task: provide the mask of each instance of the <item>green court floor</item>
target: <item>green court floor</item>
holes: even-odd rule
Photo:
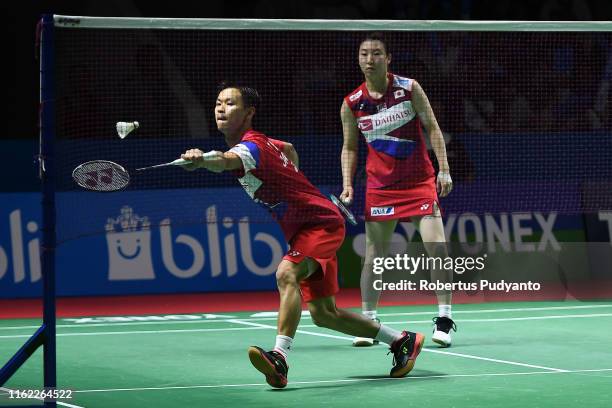
[[[133,316],[63,319],[58,320],[58,388],[73,390],[73,398],[63,400],[59,406],[79,407],[336,407],[420,406],[441,407],[611,407],[612,400],[612,301],[580,302],[491,303],[453,306],[453,316],[458,326],[452,349],[440,349],[430,342],[432,306],[388,307],[380,310],[381,321],[395,328],[424,332],[428,339],[413,371],[404,379],[390,379],[391,358],[383,344],[369,348],[352,348],[350,336],[315,327],[308,316],[304,316],[289,359],[289,386],[283,390],[273,390],[250,364],[246,352],[248,345],[273,346],[275,332],[275,316],[270,313],[241,313],[214,315]],[[9,389],[40,389],[42,382],[42,351],[38,351],[0,391],[0,406],[31,405],[37,401],[9,399]],[[34,331],[39,320],[0,320],[0,363],[5,362]]]

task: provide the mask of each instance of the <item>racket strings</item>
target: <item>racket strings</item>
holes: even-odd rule
[[[90,190],[99,191],[115,191],[125,188],[129,183],[129,174],[123,167],[113,162],[107,161],[92,161],[79,165],[73,172],[73,179],[82,187]]]

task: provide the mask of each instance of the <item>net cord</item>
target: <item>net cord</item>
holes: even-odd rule
[[[485,21],[435,20],[343,20],[269,19],[208,19],[162,18],[108,17],[54,15],[55,27],[118,29],[143,29],[210,30],[267,30],[368,31],[382,30],[387,31],[485,31],[532,32],[536,31],[549,32],[605,32],[612,31],[612,21]]]

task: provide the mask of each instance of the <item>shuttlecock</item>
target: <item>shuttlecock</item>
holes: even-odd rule
[[[132,122],[117,122],[116,126],[117,132],[120,138],[123,139],[131,132],[139,127],[139,123],[136,121]]]

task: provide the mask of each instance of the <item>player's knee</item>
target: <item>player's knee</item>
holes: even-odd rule
[[[384,249],[381,243],[377,243],[371,242],[373,243],[366,242],[365,253],[365,258],[372,258],[382,256],[384,256]]]
[[[330,310],[326,308],[319,308],[311,311],[311,317],[315,325],[319,327],[327,328],[334,327],[334,321],[338,318],[336,310]]]
[[[288,266],[280,265],[276,272],[276,276],[277,286],[280,288],[298,284],[297,277],[297,271],[295,268]]]
[[[426,246],[433,246],[438,247],[446,243],[444,227],[441,221],[437,221],[434,223],[421,223],[421,230],[420,232],[422,236]]]
[[[375,259],[383,257],[383,255],[381,255],[375,252],[366,251],[366,253],[364,257],[364,265],[372,265],[375,261]]]
[[[430,256],[441,257],[445,257],[448,255],[447,244],[444,238],[443,234],[438,237],[434,236],[431,242],[427,242],[426,244],[427,251]]]
[[[361,279],[367,279],[366,282],[370,282],[370,278],[369,277],[374,274],[375,266],[374,262],[365,262],[363,266],[361,275]]]
[[[377,265],[380,265],[380,261],[384,258],[383,251],[366,251],[362,272],[362,273],[371,274],[374,269]]]

